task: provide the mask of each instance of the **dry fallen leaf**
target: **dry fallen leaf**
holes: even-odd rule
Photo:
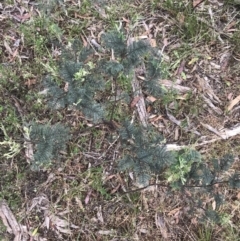
[[[141,228],[139,229],[140,233],[145,234],[149,233],[147,232],[149,231],[145,228]]]
[[[232,100],[233,94],[234,93],[229,93],[227,96],[228,101],[229,100]]]
[[[103,235],[112,235],[116,232],[113,230],[100,230],[99,229],[98,234]]]
[[[102,212],[102,209],[100,205],[98,208],[97,206],[97,219],[102,223],[104,223]]]
[[[229,107],[228,105],[227,109],[229,112],[237,103],[238,105],[238,103],[240,100],[240,95],[238,96],[230,102]]]
[[[226,28],[227,31],[231,30],[234,26],[235,28],[235,26],[237,23],[237,21],[233,21],[227,25]]]
[[[12,55],[13,55],[12,49],[10,47],[8,43],[4,40],[4,45],[7,51]]]
[[[155,122],[159,120],[162,120],[163,118],[163,116],[162,115],[156,116],[158,115],[153,115],[149,117],[149,121],[151,122]]]
[[[157,46],[156,41],[156,39],[150,39],[150,43],[151,47],[156,47]]]
[[[176,208],[170,211],[167,215],[170,216],[175,215],[181,208],[182,207],[177,207],[179,208]]]
[[[161,214],[157,213],[155,215],[155,223],[157,227],[158,228],[159,228],[162,235],[164,239],[167,239],[168,237],[168,232],[167,228],[165,224],[164,218]]]
[[[111,189],[111,194],[114,194],[121,186],[121,184],[118,184],[112,191]]]
[[[197,57],[193,57],[188,63],[188,65],[192,65],[198,61],[200,59]]]
[[[14,16],[16,20],[17,19],[19,21],[23,22],[22,23],[29,19],[31,17],[31,13],[25,13],[27,14],[20,15],[16,15]]]
[[[93,190],[90,190],[85,198],[85,204],[87,205],[90,199],[90,198],[92,191]]]
[[[188,94],[183,94],[185,95],[177,96],[176,99],[181,100],[186,100],[188,98]]]
[[[36,83],[36,79],[29,79],[23,84],[26,85],[28,86],[29,89],[31,86],[31,85],[35,85]]]
[[[156,101],[157,99],[156,98],[152,96],[149,96],[145,99],[148,99],[146,100],[152,103]]]
[[[130,23],[130,20],[125,18],[126,17],[122,17],[123,21],[127,23]]]
[[[180,25],[184,24],[185,18],[184,14],[181,12],[180,11],[177,15],[177,19],[180,24]]]
[[[75,200],[81,210],[84,211],[84,209],[82,201],[77,197],[75,197]]]
[[[240,191],[237,195],[237,198],[239,201],[240,197]]]
[[[177,91],[177,92],[184,93],[191,91],[191,88],[184,86],[178,85],[180,84],[175,83],[172,81],[166,79],[162,79],[158,81],[160,82],[160,84],[164,87],[168,89],[173,89]]]
[[[45,213],[45,226],[47,222],[51,223],[59,232],[66,234],[71,234],[72,232],[70,228],[71,227],[72,227],[70,223],[67,220],[63,219],[47,210]],[[76,227],[75,224],[74,226]]]
[[[212,203],[212,209],[215,210],[216,210],[216,203],[215,199]]]
[[[14,59],[17,55],[18,53],[18,49],[15,49],[12,55],[11,61],[14,60]]]
[[[191,224],[197,225],[198,223],[198,219],[195,217],[191,219]]]
[[[201,95],[203,99],[208,105],[210,107],[218,114],[221,115],[223,114],[223,112],[220,108],[215,106],[210,99],[211,98],[208,98],[202,94],[203,95]],[[218,98],[218,97],[214,95],[214,94],[212,91],[212,95],[213,93],[212,98],[213,96],[213,94],[215,98],[215,99]],[[210,95],[210,90],[208,94]]]
[[[221,57],[220,62],[221,70],[222,72],[226,71],[227,68],[229,64],[231,58],[231,54],[227,52],[228,53],[224,53]]]
[[[203,1],[204,0],[193,0],[193,6],[194,8],[201,4]]]
[[[163,41],[164,46],[166,46],[170,43],[168,43],[168,39],[166,38],[164,38]]]
[[[140,96],[136,96],[133,100],[130,105],[132,109],[133,108],[134,108],[141,98]]]
[[[80,35],[83,42],[83,46],[86,47],[88,46],[88,43],[85,39],[83,35]]]

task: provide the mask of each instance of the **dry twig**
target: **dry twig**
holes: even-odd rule
[[[27,232],[26,227],[19,224],[14,216],[12,212],[8,206],[5,200],[1,200],[3,201],[0,201],[0,216],[2,219],[3,223],[6,227],[7,228],[7,232],[10,233],[14,234],[14,241],[25,241],[29,240],[29,236]]]

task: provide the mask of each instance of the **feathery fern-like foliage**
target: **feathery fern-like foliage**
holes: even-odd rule
[[[145,78],[142,82],[142,88],[157,97],[162,94],[162,90],[158,80],[160,76],[160,57],[155,49],[151,47],[147,41],[132,41],[128,46],[127,41],[122,33],[116,32],[111,32],[101,35],[102,47],[108,54],[112,50],[115,59],[111,60],[104,59],[99,61],[89,61],[89,57],[94,57],[92,49],[87,47],[83,47],[79,41],[75,41],[65,48],[63,50],[61,61],[59,68],[59,78],[57,79],[48,74],[44,79],[43,84],[47,92],[48,106],[53,109],[68,108],[74,108],[80,110],[89,118],[96,122],[105,118],[106,113],[105,102],[96,101],[96,93],[105,91],[105,84],[109,81],[114,81],[116,86],[114,91],[118,91],[118,81],[119,77],[124,75],[130,82],[132,78],[126,77],[131,75],[140,64],[146,64]],[[115,97],[117,93],[112,93]]]
[[[124,171],[128,169],[132,170],[136,176],[137,181],[140,185],[147,186],[152,174],[159,174],[166,168],[175,161],[174,157],[171,153],[167,151],[164,145],[162,136],[151,130],[152,128],[144,129],[139,126],[135,126],[126,121],[123,126],[119,131],[120,136],[122,144],[125,154],[119,162],[118,166],[119,170]]]
[[[157,97],[159,97],[163,94],[163,90],[160,85],[158,81],[160,78],[161,71],[160,70],[160,56],[158,52],[154,48],[150,46],[149,42],[144,40],[134,41],[130,42],[130,44],[126,44],[127,40],[124,38],[123,34],[115,31],[108,33],[102,35],[102,43],[105,48],[109,50],[113,50],[115,57],[117,57],[116,61],[110,61],[106,63],[102,66],[108,66],[107,70],[108,69],[112,70],[107,72],[112,75],[122,72],[127,75],[131,74],[139,65],[141,63],[146,63],[145,74],[145,79],[142,83],[142,87],[146,89],[147,92]]]
[[[197,163],[192,166],[191,172],[189,172],[188,179],[188,183],[205,186],[210,185],[214,183],[219,181],[218,179],[221,174],[225,171],[226,171],[232,166],[234,159],[233,155],[228,154],[219,159],[214,159],[211,161],[213,165],[212,166],[214,167],[210,168],[206,164],[202,163],[198,164]]]
[[[113,50],[116,57],[124,58],[127,52],[127,49],[126,40],[123,34],[116,31],[114,31],[102,35],[101,38],[103,44],[107,49],[111,49]]]
[[[219,207],[224,201],[223,195],[222,195],[216,191],[215,186],[217,184],[223,184],[227,185],[231,188],[240,188],[240,177],[239,173],[235,173],[227,175],[228,176],[224,175],[226,171],[228,171],[231,167],[234,161],[234,156],[228,154],[218,159],[213,159],[210,163],[212,167],[210,169],[206,162],[197,163],[197,162],[193,164],[191,170],[188,175],[186,183],[181,187],[188,188],[193,191],[192,188],[197,187],[194,193],[198,192],[200,197],[198,200],[198,205],[195,207],[202,208],[203,205],[201,201],[201,197],[205,195],[202,194],[207,194],[214,199],[216,207],[213,210],[212,207],[208,207],[205,211],[202,220],[210,219],[212,221],[216,223],[221,223],[221,218],[218,212],[217,212]]]
[[[46,76],[43,83],[44,86],[47,90],[48,104],[50,108],[57,109],[68,107],[75,108],[80,110],[89,118],[93,119],[94,123],[104,117],[104,105],[100,104],[95,101],[95,92],[100,91],[104,88],[104,83],[101,77],[97,73],[92,70],[95,67],[90,64],[85,64],[84,62],[92,52],[87,48],[79,49],[78,43],[74,42],[71,49],[68,53],[65,49],[63,56],[60,66],[59,74],[63,81],[63,87],[60,87],[58,83],[54,80],[52,76]]]
[[[30,135],[30,140],[34,145],[35,143],[35,148],[36,150],[34,156],[34,160],[32,160],[32,169],[34,170],[38,170],[51,164],[51,162],[55,159],[60,157],[59,154],[60,151],[65,151],[67,142],[70,138],[70,136],[69,129],[60,124],[56,124],[51,126],[49,125],[42,125],[35,123],[34,123],[31,128]]]

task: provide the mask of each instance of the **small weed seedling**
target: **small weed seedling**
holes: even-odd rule
[[[64,49],[61,60],[59,64],[59,75],[45,75],[43,82],[44,91],[49,108],[57,110],[65,108],[69,110],[79,110],[90,120],[97,124],[102,124],[111,122],[119,113],[117,106],[123,103],[129,104],[127,96],[129,95],[129,86],[136,69],[144,65],[146,70],[144,79],[140,84],[143,91],[158,97],[163,95],[163,91],[157,81],[160,75],[159,56],[157,51],[144,41],[137,41],[127,45],[123,33],[117,32],[103,33],[102,40],[101,51],[105,57],[99,61],[95,61],[92,49],[84,47],[77,41],[70,43],[68,47]],[[213,170],[211,170],[201,161],[201,157],[198,152],[191,150],[185,150],[176,154],[167,151],[165,147],[165,140],[153,129],[149,127],[145,128],[139,126],[128,121],[124,121],[120,124],[121,128],[115,129],[119,134],[123,150],[123,155],[118,164],[119,171],[132,170],[136,177],[137,183],[142,186],[149,186],[152,174],[161,174],[165,173],[171,187],[176,189],[200,187],[210,190],[218,181],[218,173],[229,168],[233,161],[233,157],[227,155],[222,159],[213,161]],[[30,136],[36,147],[36,153],[34,156],[37,161],[37,166],[41,168],[51,160],[58,156],[59,150],[64,150],[66,142],[71,138],[69,132],[63,125],[49,126],[42,126],[35,125]],[[240,180],[238,174],[234,174],[223,182],[233,187],[240,187]],[[219,217],[214,210],[206,210],[205,216],[209,217],[216,221],[219,221]],[[103,195],[107,195],[101,185],[96,185],[96,181],[92,180],[93,187]],[[217,202],[220,203],[221,199],[220,195],[215,195],[212,189],[212,193]],[[201,208],[200,203],[197,208]],[[196,208],[196,202],[193,206]]]

